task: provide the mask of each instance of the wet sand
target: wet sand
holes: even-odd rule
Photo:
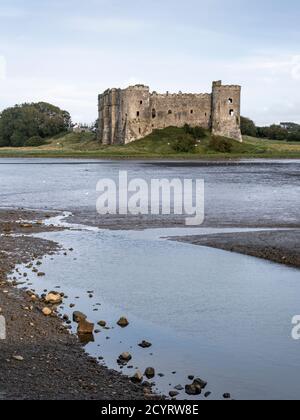
[[[0,210],[0,313],[5,316],[7,327],[7,339],[0,342],[0,399],[13,400],[130,400],[145,399],[145,391],[142,385],[133,384],[130,379],[106,368],[97,363],[96,359],[89,357],[85,352],[77,337],[71,334],[69,330],[57,316],[45,317],[40,310],[45,306],[39,299],[34,302],[26,291],[18,289],[7,283],[6,278],[16,264],[27,263],[37,258],[41,258],[45,255],[54,254],[59,250],[59,245],[52,242],[21,235],[56,229],[52,227],[46,227],[38,223],[21,227],[22,223],[17,223],[16,220],[39,220],[45,218],[45,213]],[[17,237],[11,236],[11,233],[18,233]]]
[[[189,243],[195,245],[210,247],[248,255],[295,267],[300,267],[300,230],[289,230],[279,231],[269,231],[219,234],[213,235],[199,236],[173,237],[169,239]]]

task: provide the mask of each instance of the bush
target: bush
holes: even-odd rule
[[[255,124],[251,119],[243,117],[241,117],[241,129],[242,135],[254,137],[258,136],[257,135],[257,128]]]
[[[39,136],[34,136],[25,141],[24,147],[37,147],[41,146],[45,144],[45,140],[43,139]]]
[[[213,136],[211,139],[209,146],[211,149],[217,152],[226,153],[231,153],[233,149],[233,140],[232,140],[228,138],[217,136]]]
[[[257,136],[263,138],[267,138],[271,140],[286,140],[288,136],[288,131],[284,128],[283,128],[279,125],[274,124],[269,127],[258,127],[257,130]]]
[[[179,139],[174,142],[172,146],[173,150],[179,153],[193,153],[195,150],[196,141],[191,137],[180,137]]]
[[[288,141],[300,141],[300,131],[296,132],[289,133],[288,137]]]
[[[190,135],[196,140],[206,137],[206,130],[199,126],[193,127],[192,128],[189,124],[185,124],[183,128],[184,128],[185,133]]]

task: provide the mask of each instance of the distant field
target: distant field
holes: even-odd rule
[[[209,131],[204,139],[201,139],[195,148],[194,152],[186,153],[179,153],[175,152],[172,146],[180,138],[190,136],[182,129],[171,127],[162,130],[153,132],[152,134],[143,139],[127,145],[102,146],[97,142],[94,134],[90,133],[77,134],[73,133],[64,134],[48,140],[47,144],[39,147],[15,148],[0,148],[0,157],[60,157],[95,158],[116,158],[120,159],[133,158],[150,158],[191,159],[258,158],[300,158],[300,142],[271,141],[248,137],[244,137],[244,144],[233,142],[231,153],[221,153],[214,150],[210,147],[211,136]]]

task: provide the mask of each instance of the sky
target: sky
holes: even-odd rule
[[[0,112],[7,107],[26,102],[47,101],[69,111],[74,122],[91,123],[97,118],[97,95],[108,88],[115,87],[124,88],[131,84],[142,83],[159,92],[210,92],[212,80],[222,80],[226,84],[242,84],[242,114],[252,119],[260,125],[290,121],[300,122],[300,0],[204,0],[84,0],[0,0]]]

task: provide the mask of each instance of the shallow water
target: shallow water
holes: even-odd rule
[[[225,162],[197,162],[193,163],[183,162],[95,161],[64,159],[0,159],[0,198],[1,206],[68,210],[85,216],[87,220],[99,220],[96,214],[96,201],[98,196],[96,192],[96,185],[100,178],[108,178],[117,179],[120,170],[127,170],[130,178],[138,177],[148,180],[152,178],[198,178],[205,180],[205,198],[206,224],[210,226],[218,226],[222,224],[233,225],[240,222],[245,226],[252,226],[257,223],[269,225],[295,225],[300,223],[299,209],[300,203],[300,160]]]
[[[48,257],[44,259],[40,270],[46,272],[46,277],[40,278],[28,271],[29,281],[37,291],[50,290],[58,286],[69,296],[62,313],[72,313],[68,306],[72,302],[94,322],[104,319],[112,329],[95,335],[95,342],[88,345],[87,350],[97,357],[101,356],[109,367],[119,369],[116,361],[121,352],[128,351],[133,355],[132,365],[143,371],[148,366],[154,366],[157,373],[163,373],[166,377],[154,379],[158,390],[167,393],[176,385],[189,383],[187,375],[195,375],[208,381],[208,390],[212,392],[212,398],[221,398],[224,392],[230,392],[234,398],[300,398],[300,368],[299,343],[291,339],[292,317],[300,311],[299,297],[300,293],[299,270],[290,268],[254,258],[218,250],[159,239],[167,234],[179,235],[181,229],[160,229],[141,232],[75,231],[43,234],[39,236],[62,243],[67,250],[73,247],[74,251],[54,258],[55,262]],[[116,326],[117,320],[124,315],[130,320],[130,326],[123,330]],[[144,351],[136,345],[145,339],[153,343],[153,347]],[[124,367],[124,372],[130,376],[135,372]],[[93,291],[93,299],[89,298],[87,291]]]

